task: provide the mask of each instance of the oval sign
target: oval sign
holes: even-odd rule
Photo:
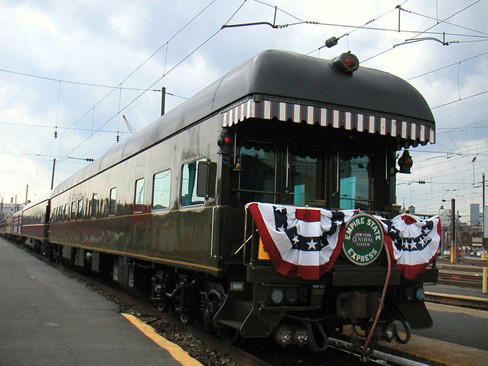
[[[372,216],[365,214],[358,214],[350,219],[346,225],[345,230],[345,235],[343,245],[343,250],[347,258],[353,263],[359,265],[368,265],[374,262],[380,255],[383,244],[383,229],[380,223]]]

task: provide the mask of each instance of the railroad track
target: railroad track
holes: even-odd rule
[[[456,263],[458,265],[483,266],[488,266],[488,260],[483,260],[479,258],[465,257],[461,257],[463,258],[457,258]],[[449,257],[437,257],[437,261],[436,262],[438,266],[441,265],[451,265]]]
[[[323,365],[323,360],[332,361],[336,366],[355,365],[362,365],[359,355],[355,353],[351,344],[341,340],[330,339],[330,348],[323,353],[315,354],[306,347],[302,349],[292,348],[283,349],[271,342],[252,342],[236,347],[225,343],[219,338],[197,327],[183,324],[177,319],[169,314],[162,313],[145,299],[130,291],[116,287],[112,284],[98,278],[83,274],[77,271],[49,261],[44,257],[34,252],[28,251],[39,259],[56,268],[65,274],[89,287],[118,304],[120,313],[129,313],[136,316],[142,321],[150,325],[164,337],[186,350],[190,355],[206,365],[214,364],[223,366],[230,365],[255,365],[259,366],[280,365],[284,366],[302,364]],[[488,300],[480,302],[477,298],[468,299],[464,297],[426,292],[426,301],[465,307],[488,310]],[[371,363],[384,364],[421,365],[415,361],[385,352],[375,351],[372,356]]]
[[[229,345],[220,339],[196,326],[183,324],[176,318],[167,313],[163,313],[141,296],[136,293],[121,288],[103,279],[81,273],[74,269],[50,261],[42,255],[29,250],[30,253],[74,280],[79,282],[97,292],[117,304],[121,313],[127,313],[135,316],[140,320],[154,328],[157,332],[170,341],[177,344],[204,365],[218,365],[222,366],[233,365],[265,366],[278,365],[282,366],[307,365],[324,365],[324,360],[336,366],[364,365],[351,343],[341,340],[330,338],[329,348],[321,353],[314,353],[307,347],[299,348],[295,347],[281,348],[272,341],[252,340],[238,346]],[[370,364],[389,364],[420,365],[414,361],[395,355],[375,350],[370,360]]]
[[[127,313],[135,316],[140,320],[154,328],[160,335],[179,346],[204,365],[214,364],[224,366],[230,365],[271,366],[271,364],[239,348],[228,344],[210,333],[204,331],[195,326],[183,324],[175,317],[168,313],[164,313],[160,311],[143,297],[134,292],[118,287],[112,283],[103,279],[81,273],[76,270],[48,260],[47,258],[31,250],[27,251],[33,255],[74,280],[80,282],[118,305],[119,313]]]
[[[482,284],[482,267],[473,265],[463,265],[455,264],[457,265],[445,264],[437,264],[437,268],[439,269],[439,277],[438,279],[440,284],[445,284],[461,286],[481,288]]]

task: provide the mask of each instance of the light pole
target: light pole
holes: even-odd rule
[[[54,182],[55,170],[56,162],[56,158],[54,158],[53,163],[52,175],[51,186],[51,191],[53,188]]]
[[[451,264],[455,264],[456,252],[456,232],[455,228],[456,224],[455,203],[455,198],[451,199],[451,217],[452,221],[451,236],[452,234],[451,241],[451,251],[450,262]]]
[[[56,158],[54,158],[53,163],[52,175],[51,186],[51,190],[53,189],[54,183],[55,172],[56,162]],[[92,158],[86,158],[70,157],[66,157],[67,159],[82,160],[89,162],[93,162],[95,160]]]
[[[485,256],[485,241],[486,243],[485,234],[485,213],[486,215],[485,208],[485,175],[483,172],[482,177],[482,206],[483,204],[482,210],[483,214],[482,227],[482,257],[484,260]]]

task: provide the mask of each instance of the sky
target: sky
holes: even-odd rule
[[[414,163],[411,174],[397,174],[397,203],[406,207],[413,205],[418,213],[437,214],[442,206],[449,208],[454,197],[462,221],[468,221],[470,203],[482,204],[482,174],[488,172],[488,4],[486,0],[364,0],[341,2],[304,0],[222,0],[136,1],[54,0],[40,1],[0,0],[0,197],[5,202],[25,202],[27,185],[29,201],[38,198],[49,191],[55,158],[55,185],[90,163],[84,159],[97,158],[131,134],[130,129],[139,131],[158,117],[161,111],[161,88],[166,87],[166,111],[170,110],[256,54],[267,49],[279,49],[330,59],[349,50],[358,57],[362,66],[383,70],[407,80],[425,97],[436,119],[437,143],[410,150]],[[287,26],[277,28],[261,25],[222,29],[223,24],[266,22]],[[339,38],[338,44],[331,48],[324,47],[324,41],[333,36]]]

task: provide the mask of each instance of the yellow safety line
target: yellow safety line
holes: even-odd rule
[[[177,345],[169,341],[157,333],[152,327],[141,321],[134,316],[130,314],[122,313],[122,315],[145,335],[161,347],[167,350],[176,361],[183,365],[187,366],[204,366],[199,362],[193,358],[185,351]]]
[[[446,294],[440,293],[429,292],[425,292],[425,295],[430,295],[448,298],[462,299],[474,301],[487,302],[488,304],[488,299],[477,297],[461,295]]]

